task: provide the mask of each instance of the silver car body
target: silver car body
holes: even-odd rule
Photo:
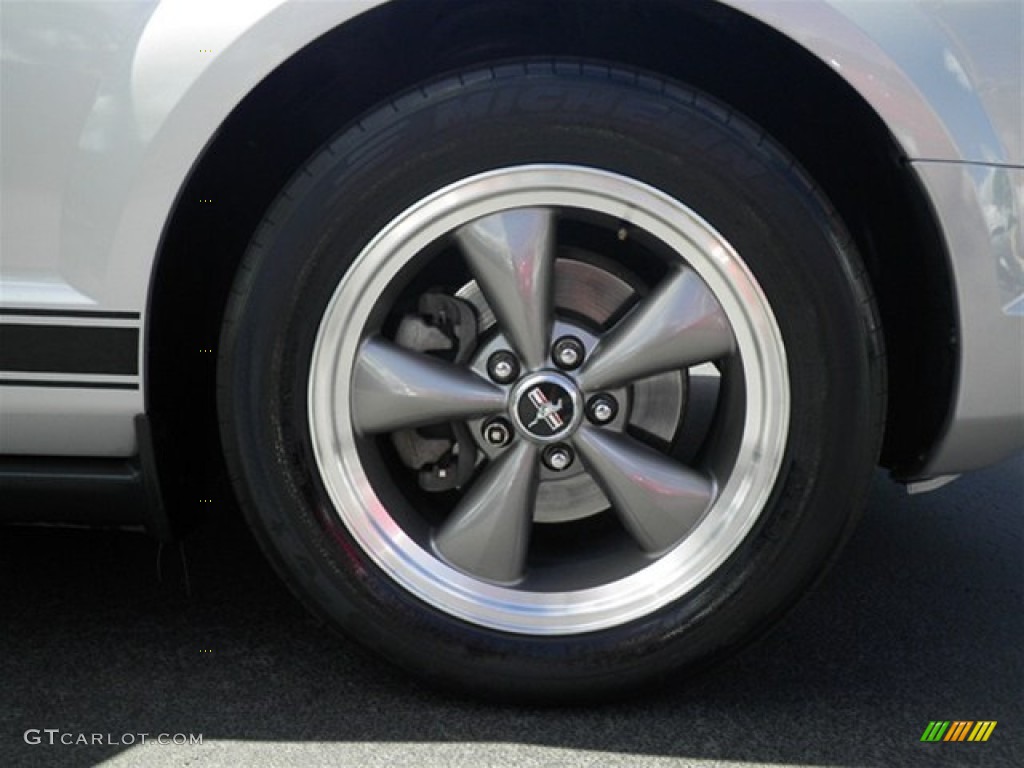
[[[101,365],[84,363],[62,371],[22,365],[0,353],[0,455],[129,457],[138,450],[132,419],[146,409],[147,309],[165,225],[199,156],[235,106],[268,74],[318,37],[380,4],[380,0],[297,2],[287,0],[2,3],[2,240],[0,244],[0,329],[43,340],[51,326],[80,329],[77,343],[87,346],[116,338],[135,352]],[[1024,270],[1002,271],[999,264],[1024,265],[1021,226],[1024,177],[1021,64],[1022,8],[1017,0],[990,2],[866,2],[862,0],[726,0],[725,4],[766,23],[822,60],[864,97],[888,127],[914,168],[939,221],[955,283],[958,355],[955,392],[944,431],[921,464],[917,479],[964,472],[997,461],[1024,446]]]

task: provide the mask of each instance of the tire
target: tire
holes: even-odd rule
[[[877,458],[884,414],[884,368],[876,313],[859,259],[830,204],[782,149],[738,115],[702,94],[646,75],[576,62],[528,62],[469,72],[411,91],[352,123],[298,171],[266,215],[240,267],[224,321],[218,370],[219,410],[227,459],[246,517],[275,567],[311,611],[429,683],[492,697],[541,700],[614,695],[706,666],[771,625],[817,577],[851,530]]]

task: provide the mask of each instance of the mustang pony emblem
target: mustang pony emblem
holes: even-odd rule
[[[559,414],[563,407],[561,398],[552,403],[539,387],[535,387],[526,394],[537,410],[533,420],[527,425],[527,429],[531,429],[535,425],[542,420],[546,422],[553,432],[564,425],[564,421]]]

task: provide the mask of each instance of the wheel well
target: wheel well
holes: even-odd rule
[[[335,132],[377,103],[414,84],[449,71],[514,57],[559,55],[604,60],[682,80],[713,95],[761,125],[796,157],[835,204],[862,252],[881,311],[888,357],[890,400],[882,462],[898,471],[913,469],[943,426],[953,388],[954,362],[951,344],[955,326],[949,267],[926,198],[887,129],[870,107],[821,61],[763,24],[708,0],[681,2],[666,0],[451,0],[443,4],[396,0],[322,36],[272,73],[232,112],[196,164],[168,224],[158,258],[149,321],[148,396],[163,474],[185,501],[208,494],[222,475],[214,400],[216,347],[221,319],[237,264],[267,207],[297,167]]]

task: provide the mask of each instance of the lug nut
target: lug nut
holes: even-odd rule
[[[563,336],[556,341],[552,348],[552,358],[556,365],[564,370],[574,370],[582,364],[585,354],[585,349],[581,341],[573,336]]]
[[[589,419],[594,423],[598,425],[603,425],[613,421],[618,412],[618,405],[615,399],[609,395],[603,394],[592,397],[587,404],[586,411]]]
[[[500,350],[492,354],[489,358],[487,364],[488,373],[492,380],[500,384],[508,384],[518,378],[520,371],[520,366],[518,361],[514,355],[510,352],[505,350]]]
[[[501,447],[506,445],[512,440],[512,427],[504,418],[494,418],[485,423],[482,430],[483,437],[488,444],[494,447]]]
[[[558,444],[547,447],[542,456],[543,463],[552,471],[559,472],[566,470],[573,463],[574,457],[572,449],[565,445]]]

